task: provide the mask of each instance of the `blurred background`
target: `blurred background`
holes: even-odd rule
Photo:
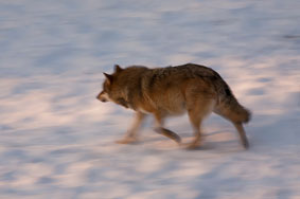
[[[7,1],[1,0],[0,5],[0,198],[202,198],[234,198],[293,199],[300,198],[300,144],[299,125],[300,117],[300,17],[298,0],[245,1],[229,0],[168,0],[164,1],[152,0],[139,1],[133,0],[120,1],[116,0],[43,0],[21,0]],[[185,150],[166,138],[156,134],[151,129],[153,119],[149,119],[141,133],[141,142],[136,145],[118,145],[113,142],[122,136],[130,123],[132,112],[112,104],[102,104],[94,98],[102,88],[103,72],[112,73],[114,63],[123,66],[137,64],[156,67],[182,64],[192,62],[208,66],[219,72],[229,84],[240,102],[253,111],[253,120],[245,127],[252,148],[245,152],[239,144],[235,130],[229,123],[213,115],[204,123],[205,145],[203,149],[194,151]],[[187,117],[169,119],[166,125],[187,140],[193,135]]]

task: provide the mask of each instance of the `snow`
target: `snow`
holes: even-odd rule
[[[139,198],[268,199],[300,199],[300,193],[300,56],[299,0],[246,1],[228,0],[191,0],[141,1],[133,0],[121,1],[87,0],[59,1],[16,0],[0,2],[0,169],[0,198]],[[254,119],[245,127],[251,146],[249,150],[243,150],[238,141],[237,134],[230,123],[213,114],[204,124],[205,143],[202,149],[193,151],[187,150],[168,139],[154,133],[151,128],[153,120],[149,118],[140,135],[140,143],[133,145],[118,145],[113,142],[122,137],[130,123],[133,112],[113,104],[101,103],[95,98],[101,88],[103,77],[102,72],[111,72],[114,64],[127,65],[140,64],[152,67],[184,64],[188,62],[194,62],[212,67],[224,77],[242,104],[252,110]],[[192,130],[186,116],[168,119],[167,126],[182,136],[184,143],[192,138]]]

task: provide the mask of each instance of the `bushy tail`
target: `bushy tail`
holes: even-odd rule
[[[219,84],[223,84],[217,87],[218,97],[217,105],[216,106],[214,112],[235,123],[246,123],[250,121],[251,119],[251,112],[240,104],[239,103],[233,94],[229,87],[223,79]]]

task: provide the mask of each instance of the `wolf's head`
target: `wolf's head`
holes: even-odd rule
[[[104,82],[103,83],[103,90],[97,95],[97,99],[103,102],[106,102],[111,101],[118,104],[128,108],[128,102],[125,100],[126,96],[124,91],[127,91],[117,82],[118,78],[118,75],[125,69],[122,69],[119,65],[115,65],[114,73],[112,74],[102,73],[104,74],[106,78]]]

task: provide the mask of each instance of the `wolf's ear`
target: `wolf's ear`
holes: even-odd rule
[[[116,64],[114,69],[115,73],[118,73],[124,70],[125,69],[121,68],[118,64]]]
[[[113,76],[109,74],[105,73],[103,73],[110,84],[111,84],[113,80]]]

